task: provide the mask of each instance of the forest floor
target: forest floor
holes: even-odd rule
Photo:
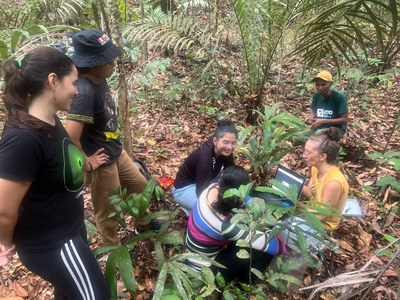
[[[305,270],[301,279],[304,286],[320,283],[341,274],[354,271],[351,279],[359,283],[321,290],[315,299],[337,299],[361,288],[376,279],[371,286],[370,294],[364,299],[396,299],[399,295],[399,267],[391,263],[388,256],[375,257],[374,252],[385,247],[390,243],[383,236],[400,237],[400,226],[398,209],[400,196],[389,188],[372,192],[363,186],[372,187],[381,177],[389,175],[400,178],[399,172],[395,172],[390,166],[378,164],[367,155],[374,151],[400,151],[400,135],[395,121],[400,108],[400,89],[398,85],[369,88],[362,92],[350,91],[351,83],[343,81],[338,88],[346,92],[349,97],[350,122],[347,133],[343,141],[343,147],[346,153],[341,159],[341,166],[350,184],[352,197],[359,199],[365,217],[344,219],[334,234],[340,249],[332,256],[327,257],[327,262],[313,274]],[[198,108],[205,106],[203,100],[180,99],[179,104],[140,102],[136,103],[137,110],[132,119],[132,129],[134,133],[134,151],[137,157],[145,161],[153,175],[174,177],[186,156],[209,137],[216,125],[216,114]],[[0,268],[0,299],[53,299],[51,285],[25,269],[15,255],[13,261],[8,265]],[[292,66],[281,69],[281,77],[286,80],[270,88],[264,94],[264,104],[269,105],[282,101],[281,109],[301,118],[305,118],[313,90],[309,90],[302,94],[298,93],[296,80],[292,74]],[[126,296],[126,299],[151,299],[157,279],[157,272],[154,254],[154,244],[150,241],[144,241],[135,248],[135,273],[138,284],[138,291],[136,295]],[[237,97],[229,97],[214,104],[218,111],[223,111],[233,122],[243,125],[246,114],[242,101]],[[309,171],[301,157],[301,149],[299,148],[292,153],[286,156],[283,163],[306,176]],[[167,199],[165,203],[152,205],[153,210],[161,208],[172,211],[176,209],[169,188],[166,192]],[[311,292],[307,290],[294,292],[287,296],[273,296],[277,299],[307,299]],[[88,189],[85,194],[86,218],[93,222],[93,212]],[[181,211],[172,226],[184,232],[187,219]],[[248,168],[250,163],[238,152],[237,163]],[[361,283],[359,271],[377,271],[363,277],[366,281]],[[98,236],[93,236],[90,241],[94,249],[100,244]],[[397,74],[394,82],[400,82],[400,75]],[[170,250],[171,256],[179,250]],[[360,299],[359,295],[352,299]]]

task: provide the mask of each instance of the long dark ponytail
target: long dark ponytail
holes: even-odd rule
[[[4,86],[3,100],[7,111],[7,123],[24,128],[43,128],[44,123],[28,114],[28,110],[32,99],[39,95],[45,89],[49,74],[55,73],[60,81],[65,76],[71,73],[73,69],[73,62],[68,56],[53,48],[45,46],[41,46],[28,52],[22,60],[8,60],[4,63],[2,68],[5,85]]]

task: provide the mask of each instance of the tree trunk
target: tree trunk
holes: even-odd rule
[[[130,126],[129,111],[129,104],[128,91],[126,83],[126,73],[125,66],[123,60],[124,55],[121,55],[118,59],[118,64],[117,72],[118,80],[119,84],[117,93],[118,97],[119,115],[119,120],[121,131],[124,137],[123,142],[124,148],[131,157],[133,155],[132,146],[131,130]],[[109,10],[108,19],[107,15],[103,15],[106,24],[108,24],[109,32],[108,32],[111,37],[113,41],[118,47],[122,48],[123,44],[121,28],[121,19],[120,12],[118,6],[118,1],[112,0],[106,0],[107,5]]]

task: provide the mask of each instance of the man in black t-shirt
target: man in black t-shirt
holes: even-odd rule
[[[73,100],[70,111],[67,117],[66,128],[74,144],[83,151],[86,156],[90,156],[96,151],[100,149],[108,156],[108,161],[94,171],[87,174],[91,184],[91,193],[97,228],[102,237],[103,243],[107,245],[119,245],[120,243],[117,233],[118,221],[114,218],[108,218],[115,209],[108,203],[111,192],[121,188],[126,188],[129,193],[141,193],[146,184],[146,180],[132,160],[122,147],[118,125],[115,103],[112,98],[106,79],[112,75],[115,65],[114,60],[123,52],[114,45],[106,34],[99,30],[84,30],[73,35],[73,42],[75,49],[72,59],[79,70],[78,88],[79,94]]]

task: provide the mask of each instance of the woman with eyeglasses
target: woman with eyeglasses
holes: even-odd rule
[[[336,214],[341,214],[345,204],[348,195],[349,187],[347,180],[336,164],[336,160],[340,149],[339,143],[340,137],[339,129],[332,127],[321,133],[311,136],[306,143],[303,156],[309,166],[312,167],[311,172],[311,178],[309,184],[302,189],[302,196],[309,200],[314,200],[332,206]],[[319,216],[327,231],[331,231],[337,227],[340,221],[340,217],[336,216]]]
[[[204,189],[209,186],[211,182],[216,180],[222,169],[226,168],[234,164],[233,152],[235,151],[237,143],[237,131],[234,125],[229,120],[220,120],[214,133],[213,136],[187,157],[181,166],[174,181],[174,190],[173,195],[175,200],[184,210],[188,214],[195,204],[199,196]]]

